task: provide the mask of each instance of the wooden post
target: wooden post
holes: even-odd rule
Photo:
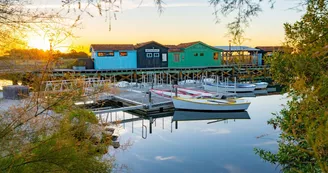
[[[151,116],[149,119],[149,133],[152,134],[152,130],[153,118]]]
[[[149,90],[148,93],[149,99],[148,97],[149,101],[150,106],[152,101],[151,95],[151,92]]]
[[[175,85],[175,97],[178,97],[178,89]]]

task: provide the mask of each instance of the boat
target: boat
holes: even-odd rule
[[[206,99],[188,98],[176,97],[172,98],[175,109],[191,110],[200,111],[243,111],[247,110],[250,104],[251,103],[247,101],[242,99],[214,99],[210,98]]]
[[[169,90],[152,89],[151,89],[149,91],[155,94],[166,98],[170,98],[174,96],[175,96],[175,92],[173,92]],[[193,95],[188,95],[184,93],[178,92],[177,95],[178,97],[185,98],[192,98],[195,96]]]
[[[228,83],[227,85],[222,83],[214,84],[216,83],[205,83],[203,86],[205,90],[211,91],[226,92],[253,92],[255,90],[256,86],[257,85],[251,84],[239,84],[241,83],[236,84],[236,87],[234,84],[230,84]]]
[[[255,89],[266,89],[268,85],[268,83],[266,82],[258,82],[253,84],[257,85],[256,86]]]
[[[195,84],[198,82],[195,80],[188,79],[183,81],[178,82],[179,85],[191,84]]]
[[[124,88],[130,86],[130,83],[126,81],[121,81],[117,83],[116,82],[115,86],[120,88]]]
[[[236,95],[237,94],[231,93],[224,93],[222,92],[218,93],[210,92],[202,90],[193,89],[189,88],[178,87],[178,91],[183,92],[194,95],[199,96],[196,98],[217,98],[221,99],[222,98],[235,97]]]
[[[248,82],[244,83],[240,83],[243,84],[247,84],[247,85],[251,84],[255,85],[255,90],[266,89],[268,85],[268,83],[266,82],[257,82],[253,83]]]
[[[187,98],[215,98],[219,99],[235,97],[236,95],[237,94],[229,93],[212,93],[204,91],[199,90],[191,89],[186,88],[178,87],[178,97]],[[163,97],[170,98],[174,96],[175,96],[175,92],[170,91],[170,90],[152,89],[150,91],[155,94]]]
[[[174,113],[172,121],[192,121],[207,120],[230,119],[250,119],[250,117],[247,111],[229,112],[202,112],[201,114],[198,112],[193,111],[189,111],[175,110]]]

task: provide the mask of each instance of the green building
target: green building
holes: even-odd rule
[[[183,43],[182,43],[178,45],[167,45],[165,46],[169,48],[168,59],[168,67],[194,67],[213,66],[217,66],[221,65],[221,57],[223,50],[210,46],[202,42],[198,41],[197,42]]]

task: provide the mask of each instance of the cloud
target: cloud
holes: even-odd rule
[[[142,161],[152,161],[148,159],[143,156],[136,154],[135,153],[136,158]]]
[[[235,166],[230,164],[226,164],[225,166],[224,164],[224,168],[230,173],[241,173],[241,169]]]
[[[256,147],[260,146],[273,145],[278,144],[277,141],[268,141],[264,142],[255,144],[252,144],[252,146],[256,146]]]
[[[171,156],[165,157],[161,156],[157,156],[156,155],[155,160],[160,161],[165,161],[170,160],[178,162],[182,162],[182,160],[177,158],[176,156]]]
[[[228,134],[232,132],[228,129],[222,129],[224,128],[218,129],[208,129],[210,128],[202,130],[200,131],[203,132],[211,134]]]

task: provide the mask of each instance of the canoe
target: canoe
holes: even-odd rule
[[[215,91],[222,92],[252,92],[254,91],[256,86],[251,84],[245,84],[241,85],[241,84],[236,87],[232,85],[216,84],[209,83],[205,83],[203,86],[205,90],[210,91],[212,91],[217,92]]]
[[[250,104],[251,103],[241,99],[224,100],[220,99],[202,99],[188,98],[174,97],[172,98],[174,106],[177,109],[189,110],[202,111],[243,111],[247,110]]]

